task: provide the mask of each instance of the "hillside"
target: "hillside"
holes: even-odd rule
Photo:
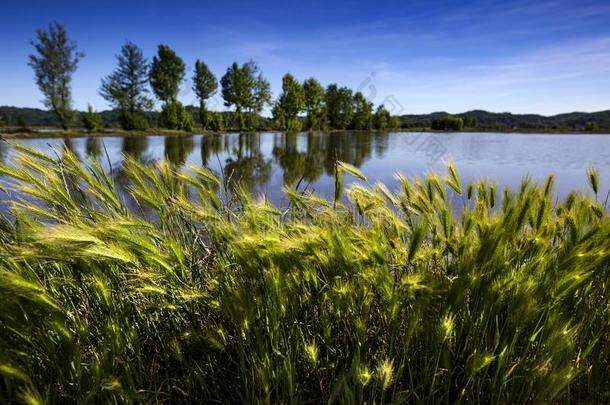
[[[481,110],[475,110],[455,115],[465,118],[467,128],[485,130],[574,130],[579,131],[587,129],[600,130],[610,130],[610,110],[591,113],[575,112],[549,116],[530,114],[494,113]],[[23,108],[8,106],[0,106],[0,123],[3,118],[8,119],[8,125],[14,127],[56,127],[56,121],[54,116],[51,112],[34,108]],[[408,114],[400,116],[403,128],[430,128],[433,120],[449,114],[445,112],[435,112],[428,114]],[[118,112],[114,110],[100,111],[103,126],[109,128],[119,127]],[[197,107],[187,106],[188,111],[193,115],[196,122],[199,120]],[[152,111],[148,113],[149,121],[154,124],[158,118],[158,112]],[[77,126],[80,120],[77,116],[75,121]],[[468,126],[468,121],[474,124]]]
[[[479,129],[520,130],[583,130],[588,127],[594,129],[610,129],[610,110],[591,113],[575,112],[549,116],[530,114],[494,113],[481,110],[475,110],[455,115],[465,118],[469,117],[474,120],[474,127]],[[401,119],[404,127],[409,128],[429,128],[433,120],[449,114],[445,112],[435,112],[430,114],[415,115],[415,114],[402,115]]]

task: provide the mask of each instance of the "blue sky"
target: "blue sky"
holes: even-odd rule
[[[573,111],[594,111],[610,109],[610,2],[606,0],[472,1],[417,0],[360,2],[352,1],[269,2],[235,1],[208,2],[202,1],[125,1],[8,1],[3,4],[0,34],[0,105],[40,107],[41,96],[34,84],[32,70],[26,65],[35,29],[56,21],[65,25],[69,34],[86,54],[74,76],[73,93],[76,108],[84,109],[89,102],[97,109],[107,109],[107,104],[97,93],[101,78],[113,70],[120,47],[127,39],[138,44],[150,59],[160,43],[168,44],[186,61],[189,78],[196,58],[204,59],[219,78],[233,61],[256,60],[271,83],[275,97],[279,93],[282,75],[289,71],[302,80],[314,75],[325,85],[334,82],[360,90],[376,104],[384,102],[396,113],[425,113],[442,110],[456,113],[474,109],[503,112],[552,114]],[[195,98],[188,81],[183,84],[180,99],[185,103],[195,103]],[[221,109],[222,101],[217,95],[214,103]]]

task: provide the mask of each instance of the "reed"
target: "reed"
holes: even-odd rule
[[[400,190],[391,193],[384,185],[355,185],[343,192],[342,176],[353,175],[365,179],[355,167],[337,164],[338,192],[334,201],[286,188],[290,206],[284,211],[239,189],[229,196],[221,181],[205,168],[182,170],[162,161],[149,166],[127,157],[123,171],[138,209],[129,209],[114,180],[97,161],[85,166],[68,149],[53,157],[16,144],[19,154],[14,164],[0,167],[0,174],[9,178],[10,216],[0,222],[0,401],[31,403],[218,402],[269,403],[489,403],[608,402],[610,398],[610,316],[610,219],[600,201],[575,192],[559,203],[553,202],[553,177],[541,185],[525,179],[519,189],[498,191],[491,181],[463,184],[455,167],[449,164],[447,174],[414,179],[399,176]],[[589,179],[597,195],[597,172],[590,170]]]

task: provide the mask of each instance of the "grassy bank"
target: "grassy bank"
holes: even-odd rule
[[[106,403],[131,401],[285,403],[457,403],[606,402],[610,399],[609,380],[610,221],[601,201],[575,193],[555,204],[552,178],[540,186],[525,180],[517,191],[501,191],[489,182],[462,184],[452,165],[446,175],[415,179],[400,178],[401,190],[391,193],[382,185],[346,189],[349,204],[287,190],[291,205],[284,211],[229,187],[205,169],[177,171],[164,162],[150,167],[128,158],[123,171],[142,210],[130,211],[116,192],[114,180],[96,164],[85,169],[71,152],[63,151],[59,160],[16,145],[21,151],[15,167],[0,166],[0,173],[13,179],[12,189],[30,198],[12,201],[11,217],[0,226],[0,401]],[[337,164],[336,196],[341,197],[343,176],[363,176],[350,165]],[[593,171],[589,173],[594,193],[598,191],[598,178]],[[456,214],[455,203],[466,206]]]

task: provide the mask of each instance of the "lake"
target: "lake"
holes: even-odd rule
[[[429,171],[445,172],[444,162],[453,160],[463,181],[487,178],[496,180],[500,190],[505,186],[517,187],[524,175],[542,181],[551,173],[556,174],[556,193],[561,199],[573,190],[588,191],[586,169],[592,165],[600,170],[600,196],[604,199],[610,185],[610,136],[594,134],[518,134],[496,133],[367,133],[359,132],[290,134],[267,132],[252,134],[230,133],[219,135],[120,137],[45,138],[14,140],[46,151],[59,150],[65,145],[75,152],[85,163],[91,157],[99,156],[106,168],[120,169],[123,153],[148,161],[166,158],[177,165],[204,165],[233,182],[240,181],[255,194],[264,194],[277,205],[285,205],[282,190],[283,185],[300,183],[300,190],[307,188],[331,199],[334,189],[333,165],[336,159],[350,163],[360,168],[372,184],[378,181],[384,182],[391,190],[398,186],[393,174],[399,172],[408,176],[419,176]],[[9,163],[15,154],[8,145],[0,142],[0,159]],[[355,180],[347,177],[346,185]]]

